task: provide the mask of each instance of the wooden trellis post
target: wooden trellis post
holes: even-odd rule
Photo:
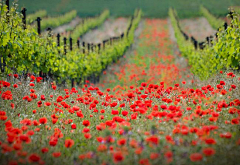
[[[88,55],[90,52],[90,46],[91,46],[89,42],[87,45],[88,51]]]
[[[36,20],[37,22],[37,29],[38,27],[37,31],[38,29],[38,34],[41,35],[41,18],[39,17],[38,16]]]
[[[70,51],[72,51],[72,38],[70,36],[69,40],[70,44]]]
[[[98,53],[100,53],[101,49],[101,43],[100,43],[96,46],[98,46]]]
[[[57,45],[59,48],[60,44],[60,37],[61,37],[59,33],[57,35]]]
[[[67,50],[66,49],[67,39],[68,38],[64,37],[64,53],[66,56]]]
[[[85,53],[85,42],[82,42],[83,52],[84,55]]]
[[[77,40],[77,45],[79,49],[80,47],[80,40]]]
[[[26,29],[26,13],[27,9],[25,8],[23,8],[21,12],[23,15],[22,21],[23,23],[23,28]]]
[[[91,43],[91,51],[94,52],[94,45],[95,44]]]

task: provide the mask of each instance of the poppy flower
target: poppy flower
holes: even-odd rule
[[[237,124],[235,125],[239,124],[239,119],[235,118],[231,120],[232,125],[233,124]]]
[[[190,155],[190,160],[193,162],[201,161],[203,158],[202,154],[198,153],[194,153]]]
[[[122,146],[126,144],[126,139],[122,138],[123,139],[119,139],[117,143],[118,143],[119,146]]]
[[[116,163],[120,162],[124,160],[124,157],[122,153],[120,152],[115,152],[113,155],[113,159],[115,163]]]
[[[31,138],[27,135],[23,134],[19,136],[19,139],[24,142],[26,143],[30,143],[31,142]]]
[[[99,145],[97,150],[100,152],[108,151],[107,150],[107,146],[105,144],[101,144]]]
[[[122,111],[122,115],[125,116],[129,115],[128,114],[128,111]]]
[[[72,129],[76,129],[76,124],[72,124],[71,127]]]
[[[156,145],[159,143],[159,138],[158,137],[153,135],[154,136],[151,136],[147,138],[146,137],[146,142],[148,142],[152,143]]]
[[[85,133],[84,136],[86,139],[90,139],[91,138],[91,134],[87,133]]]
[[[39,119],[39,123],[44,124],[48,123],[47,122],[47,118],[45,117]]]
[[[42,148],[41,151],[42,153],[46,153],[50,150],[47,148]]]
[[[61,156],[61,152],[55,152],[51,154],[53,155],[52,156],[56,158],[60,157]]]
[[[170,151],[168,151],[164,154],[165,158],[170,159],[173,157],[173,153]]]
[[[72,139],[69,139],[65,140],[65,146],[66,148],[70,148],[74,145],[74,141]]]
[[[22,148],[22,147],[21,143],[15,143],[13,146],[14,149],[17,150],[21,150]]]
[[[150,165],[149,160],[147,159],[140,159],[139,162],[140,165]]]
[[[56,140],[58,139],[53,139],[49,141],[49,145],[54,147],[55,146],[56,146],[58,141]]]
[[[83,128],[83,131],[81,132],[86,133],[90,131],[90,129],[88,128]]]
[[[152,159],[153,160],[158,158],[159,156],[159,154],[157,153],[151,153],[150,155],[150,159]]]
[[[204,148],[203,151],[204,155],[207,156],[211,156],[215,154],[216,153],[214,149],[212,148]]]
[[[40,160],[40,156],[36,154],[31,154],[28,158],[29,162],[38,162]]]
[[[90,126],[90,122],[88,120],[84,120],[82,123],[83,125],[87,127],[88,126]]]
[[[208,144],[216,144],[216,143],[215,139],[211,138],[207,138],[206,140],[205,138],[205,143]]]

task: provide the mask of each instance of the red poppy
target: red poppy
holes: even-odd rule
[[[76,129],[76,124],[72,124],[71,127],[72,129]]]
[[[215,139],[211,138],[207,138],[206,140],[205,138],[205,143],[208,144],[216,144],[216,143]]]
[[[124,160],[124,157],[122,153],[120,152],[115,152],[113,155],[114,162],[116,163],[120,162]]]
[[[31,138],[27,135],[23,135],[25,134],[19,136],[20,140],[26,143],[30,143],[31,142]]]
[[[128,111],[122,111],[122,115],[125,116],[129,115],[128,114]]]
[[[205,148],[204,147],[203,152],[205,155],[206,156],[211,156],[215,154],[215,150],[212,148]]]
[[[235,125],[239,124],[239,119],[235,118],[231,120],[232,125],[233,124],[237,124]]]
[[[153,160],[158,158],[159,156],[159,154],[157,153],[151,153],[150,156],[151,159]]]
[[[140,159],[139,162],[140,165],[150,165],[149,160],[147,159]]]
[[[82,123],[83,125],[87,127],[88,126],[90,126],[90,122],[88,120],[84,120]]]
[[[107,146],[105,144],[101,144],[99,145],[97,150],[100,152],[103,152],[107,150]]]
[[[84,136],[86,139],[90,139],[91,138],[91,134],[87,133],[85,133]]]
[[[122,146],[126,144],[126,139],[122,138],[123,139],[119,139],[117,143],[118,143],[119,146]]]
[[[39,123],[44,124],[48,123],[47,122],[47,118],[45,117],[39,119]]]
[[[173,153],[170,151],[168,151],[164,154],[165,158],[170,159],[173,157]]]
[[[194,162],[201,161],[203,158],[202,154],[198,153],[194,153],[190,155],[190,160]]]
[[[61,156],[61,152],[56,152],[52,153],[52,156],[56,158]]]
[[[40,156],[36,154],[31,154],[28,158],[29,162],[38,162],[40,160]]]
[[[83,131],[81,132],[86,133],[90,131],[90,129],[88,128],[83,128]]]
[[[70,139],[66,139],[68,140],[65,140],[65,147],[67,148],[71,148],[74,144],[74,140]]]
[[[41,151],[42,153],[46,153],[50,150],[47,148],[42,148]]]
[[[156,145],[159,143],[159,138],[157,136],[153,135],[151,136],[147,138],[146,137],[146,142],[148,142],[152,143]]]

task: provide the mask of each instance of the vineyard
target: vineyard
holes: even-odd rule
[[[0,149],[0,164],[5,165],[32,164],[50,165],[54,164],[92,165],[96,164],[107,165],[117,164],[122,165],[128,164],[151,165],[165,164],[174,165],[199,164],[214,165],[235,165],[240,164],[240,31],[239,1],[235,0],[228,1],[222,0],[207,0],[193,2],[188,0],[152,1],[141,0],[115,1],[91,0],[87,3],[73,0],[48,1],[23,0],[19,2],[14,2],[7,0],[0,0]]]

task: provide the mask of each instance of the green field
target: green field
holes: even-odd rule
[[[224,16],[227,14],[229,6],[240,6],[240,0],[40,0],[42,1],[36,0],[18,0],[20,7],[25,7],[28,9],[28,13],[32,13],[38,10],[42,9],[46,9],[49,15],[55,15],[62,14],[69,11],[74,9],[78,11],[78,15],[82,17],[93,16],[100,13],[102,11],[107,8],[110,10],[112,16],[127,16],[132,15],[135,8],[142,8],[145,17],[151,17],[160,18],[167,17],[168,9],[169,7],[173,7],[177,10],[179,17],[183,18],[188,17],[200,16],[199,7],[202,4],[208,8],[210,12],[217,16]]]

